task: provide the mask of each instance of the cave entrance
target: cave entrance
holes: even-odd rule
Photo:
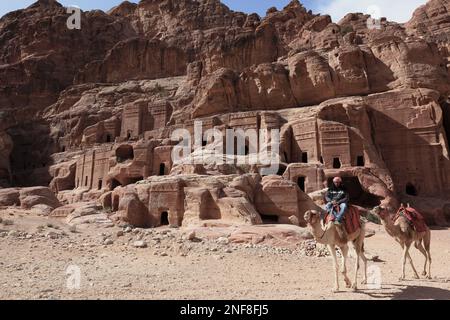
[[[411,183],[408,183],[405,188],[405,191],[407,195],[413,196],[417,196],[418,194],[416,187]]]
[[[279,167],[277,173],[278,176],[283,176],[287,169],[287,166],[283,164],[279,164]]]
[[[298,177],[297,182],[298,185],[300,189],[304,192],[305,192],[306,188],[306,178],[304,177]]]
[[[165,163],[161,163],[159,167],[159,176],[164,176],[166,173],[166,167]]]
[[[349,195],[350,200],[350,204],[360,206],[366,208],[372,208],[381,204],[381,199],[378,197],[370,193],[365,191],[361,185],[357,177],[342,177],[343,183]],[[333,178],[328,178],[328,185],[331,185],[333,182]]]
[[[277,215],[270,215],[260,214],[263,224],[278,224],[279,219]]]
[[[447,141],[450,145],[450,100],[448,101],[447,101],[442,104],[443,116],[443,122],[445,131],[446,133]]]
[[[103,184],[103,183],[102,179],[99,179],[98,184],[98,190],[102,190]]]
[[[111,135],[109,134],[107,134],[106,137],[106,142],[109,143],[112,141]]]
[[[302,163],[308,163],[308,152],[302,152]]]
[[[342,164],[341,163],[340,158],[336,157],[337,158],[333,158],[333,167],[334,169],[338,169],[341,168]]]
[[[113,190],[118,187],[122,185],[121,184],[118,180],[114,179],[113,179],[111,183],[111,190]]]
[[[118,163],[124,162],[128,160],[133,160],[134,158],[134,151],[132,146],[130,145],[122,145],[116,149],[116,158]]]
[[[160,224],[163,226],[169,225],[169,215],[167,211],[163,211],[161,214]]]
[[[118,195],[114,195],[113,197],[112,206],[114,208],[112,208],[114,212],[117,211],[118,211],[119,207],[120,199]]]
[[[365,161],[364,156],[358,156],[357,159],[357,166],[362,167],[366,166],[365,165]]]

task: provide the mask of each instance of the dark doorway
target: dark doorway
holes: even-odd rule
[[[134,158],[134,150],[132,146],[130,145],[122,145],[116,149],[116,158],[118,163],[124,162],[128,160],[133,160]]]
[[[365,165],[365,161],[364,156],[358,156],[357,159],[357,166],[362,167],[366,166]]]
[[[106,137],[106,141],[107,143],[111,142],[112,138],[111,140],[111,135],[108,134]]]
[[[129,131],[127,134],[127,140],[130,140],[131,138],[131,134]]]
[[[282,164],[279,164],[279,168],[277,172],[278,177],[279,176],[283,176],[287,169],[287,166]]]
[[[260,214],[261,218],[263,222],[263,224],[277,224],[278,222],[278,216],[276,215],[268,215]]]
[[[302,163],[308,163],[308,152],[303,152],[302,155]]]
[[[65,152],[66,151],[66,147],[64,145],[63,147],[62,145],[61,152]]]
[[[406,190],[405,190],[407,195],[413,196],[417,196],[418,195],[417,190],[413,184],[409,183],[406,186]]]
[[[298,185],[300,189],[304,192],[305,192],[306,188],[306,187],[305,183],[306,179],[305,177],[298,177],[297,182]]]
[[[103,184],[102,179],[99,179],[98,184],[98,190],[101,190],[103,186]]]
[[[118,180],[114,179],[113,178],[111,185],[111,190],[113,190],[118,187],[122,185],[121,184]]]
[[[324,160],[322,156],[320,158],[320,163],[324,164]]]
[[[85,180],[85,185],[87,188],[88,184],[88,178],[86,175]]]
[[[341,168],[341,162],[339,158],[333,158],[333,167],[334,169],[338,169]]]
[[[161,224],[162,226],[167,225],[169,225],[169,216],[167,211],[165,211],[161,213]]]
[[[165,163],[161,163],[159,169],[159,176],[163,176],[165,175],[166,167]]]
[[[113,197],[112,203],[113,211],[118,211],[120,200],[119,196],[117,195]]]
[[[443,117],[443,121],[445,132],[446,132],[447,140],[450,144],[450,103],[449,101],[442,103]]]
[[[141,175],[140,177],[136,177],[127,179],[126,183],[127,185],[132,184],[134,184],[140,181],[144,180],[144,179]]]

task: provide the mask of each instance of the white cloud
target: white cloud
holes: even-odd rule
[[[323,14],[330,14],[334,22],[337,22],[344,17],[347,13],[358,12],[369,14],[379,11],[381,16],[386,18],[391,21],[402,23],[409,21],[415,9],[427,2],[427,0],[333,0],[329,1],[319,0],[319,4],[317,6],[318,11]],[[375,10],[374,8],[378,8],[380,10]]]

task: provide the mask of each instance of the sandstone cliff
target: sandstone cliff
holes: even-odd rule
[[[445,225],[450,222],[450,170],[449,149],[450,127],[450,1],[432,0],[416,10],[408,23],[401,24],[381,18],[379,28],[371,28],[366,15],[351,12],[340,21],[334,21],[327,15],[314,14],[296,0],[281,10],[270,8],[265,17],[233,11],[217,0],[143,0],[137,4],[125,2],[106,13],[101,11],[82,12],[82,30],[68,30],[65,23],[69,15],[57,1],[41,0],[27,8],[9,13],[0,19],[0,187],[49,186],[63,204],[101,199],[102,205],[114,211],[116,216],[147,226],[160,225],[165,214],[171,224],[215,218],[250,223],[269,221],[288,222],[292,215],[301,221],[303,211],[314,206],[306,194],[320,193],[332,176],[341,175],[352,191],[353,203],[366,208],[382,203],[395,207],[401,202],[409,202],[422,210],[430,223]],[[205,129],[280,129],[281,145],[278,155],[280,166],[277,176],[264,177],[259,167],[213,164],[175,165],[171,156],[176,142],[170,140],[171,134],[180,127],[193,133],[195,120],[201,120]],[[150,201],[151,196],[157,198],[157,206]],[[247,177],[238,181],[235,175]]]

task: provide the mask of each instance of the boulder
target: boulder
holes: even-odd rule
[[[6,189],[0,189],[0,206],[19,206],[20,204],[20,189],[14,188],[8,188]]]
[[[32,187],[20,189],[20,203],[21,207],[25,209],[29,209],[37,205],[46,205],[49,207],[54,209],[60,207],[61,205],[53,192],[47,187]]]

